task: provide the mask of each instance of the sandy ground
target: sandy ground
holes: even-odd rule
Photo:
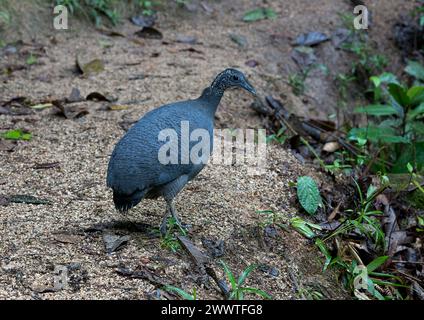
[[[120,125],[122,121],[135,121],[150,109],[169,102],[197,97],[219,71],[229,66],[241,68],[261,94],[271,94],[281,98],[300,114],[328,115],[337,103],[329,81],[322,81],[322,88],[312,80],[309,85],[317,98],[308,102],[292,95],[286,83],[282,81],[294,68],[290,56],[290,42],[298,33],[318,29],[328,33],[339,24],[338,12],[350,9],[349,5],[333,0],[317,8],[306,1],[269,2],[279,14],[278,20],[247,24],[240,21],[241,13],[261,2],[242,1],[211,3],[212,12],[161,12],[156,27],[164,33],[164,40],[134,40],[132,34],[140,28],[127,23],[118,30],[127,37],[112,37],[76,24],[70,30],[37,37],[35,43],[43,46],[37,63],[25,70],[15,72],[9,77],[3,76],[0,83],[1,101],[24,95],[35,102],[49,98],[63,98],[68,96],[73,88],[78,88],[83,96],[95,91],[119,98],[114,104],[127,106],[125,110],[109,111],[106,102],[85,102],[80,104],[90,112],[87,116],[67,120],[51,108],[25,116],[0,116],[0,129],[25,128],[34,134],[31,142],[20,142],[13,152],[0,152],[0,195],[27,194],[51,200],[51,205],[10,204],[0,208],[0,299],[150,299],[157,288],[148,281],[123,277],[115,272],[120,266],[134,270],[146,268],[163,278],[165,282],[189,291],[196,287],[199,298],[222,298],[215,285],[202,282],[188,255],[183,252],[175,253],[161,246],[160,238],[150,238],[146,229],[159,225],[165,207],[162,201],[144,201],[124,217],[115,212],[110,191],[105,186],[107,162],[114,145],[124,133]],[[332,272],[322,273],[322,257],[312,244],[292,230],[277,229],[275,234],[258,229],[258,210],[273,210],[281,214],[283,223],[299,213],[295,203],[295,191],[288,183],[311,170],[300,165],[289,151],[269,145],[267,172],[259,176],[247,176],[245,167],[208,165],[182,192],[177,201],[177,207],[184,222],[191,224],[190,238],[203,252],[202,238],[225,241],[225,254],[222,258],[237,274],[251,263],[263,263],[279,270],[276,276],[257,270],[248,280],[249,285],[265,290],[278,299],[299,299],[314,291],[321,292],[325,298],[347,298]],[[216,127],[221,128],[262,128],[261,120],[249,106],[253,99],[246,93],[239,90],[225,93],[216,117]],[[105,72],[84,78],[75,71],[75,58],[77,54],[89,59],[100,58],[105,62]],[[130,241],[114,254],[105,253],[103,232],[130,236]],[[53,284],[57,266],[68,266],[71,287],[55,292],[44,292]],[[248,42],[247,48],[241,48],[229,39],[229,32],[245,36]],[[180,35],[197,36],[199,44],[184,44],[173,41]],[[34,169],[34,164],[59,162],[61,167],[43,170]],[[330,59],[337,59],[331,46],[323,46],[319,54]],[[260,65],[251,69],[244,62],[254,58]],[[2,63],[16,62],[17,56],[6,56]],[[270,34],[276,34],[277,43],[270,44]],[[24,50],[36,50],[27,41]],[[397,6],[400,2],[392,1],[385,6]],[[222,278],[222,270],[216,265],[216,270]]]

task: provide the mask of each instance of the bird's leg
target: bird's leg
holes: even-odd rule
[[[181,228],[183,228],[181,223],[174,205],[173,200],[171,200],[169,206],[171,214],[175,221],[177,225]]]
[[[186,229],[181,223],[174,205],[173,199],[166,199],[167,206],[167,210],[165,215],[162,221],[162,223],[160,227],[161,234],[164,235],[166,234],[167,225],[168,219],[170,215],[174,218],[176,225],[180,228],[184,230]]]
[[[163,218],[162,222],[160,226],[160,232],[162,236],[166,236],[167,226],[168,219],[171,213],[170,209],[169,208],[167,204],[167,207],[166,212]]]

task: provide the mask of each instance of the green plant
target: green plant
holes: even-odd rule
[[[284,144],[288,137],[289,136],[285,135],[286,128],[283,127],[279,129],[277,133],[267,136],[266,141],[268,143],[272,141],[276,142],[280,144]]]
[[[381,73],[383,69],[387,66],[388,62],[387,58],[382,55],[374,53],[374,49],[368,42],[367,33],[363,32],[354,28],[354,16],[350,14],[342,14],[341,19],[343,24],[349,33],[346,41],[341,46],[342,49],[353,54],[353,61],[348,72],[346,74],[340,73],[336,75],[335,79],[341,100],[341,105],[342,107],[346,106],[346,102],[351,86],[353,82],[367,90],[369,86],[369,78],[373,75]]]
[[[271,225],[276,225],[281,227],[285,229],[286,227],[282,222],[282,218],[283,218],[281,214],[273,211],[274,210],[257,210],[256,213],[260,216],[259,225],[262,228],[264,228]]]
[[[297,294],[298,297],[302,299],[313,300],[322,300],[324,299],[324,295],[319,291],[317,290],[300,288]]]
[[[322,201],[318,187],[314,179],[308,176],[302,176],[297,179],[297,195],[300,203],[305,210],[307,212],[312,215],[315,213]]]
[[[192,294],[188,293],[182,289],[174,286],[168,285],[163,288],[165,291],[177,293],[179,296],[186,300],[196,300],[197,295],[195,287],[194,290],[193,288]]]
[[[37,62],[37,57],[31,53],[26,60],[26,64],[31,65],[36,64]]]
[[[0,9],[0,28],[4,27],[10,24],[11,20],[11,17],[9,12],[5,10]]]
[[[334,79],[336,84],[337,89],[340,97],[340,107],[345,108],[347,103],[348,96],[348,92],[350,92],[350,87],[351,89],[352,83],[357,79],[352,75],[350,74],[338,73]]]
[[[424,232],[424,218],[421,216],[417,216],[418,228],[415,230],[418,232]]]
[[[314,238],[317,236],[313,230],[314,229],[320,231],[323,229],[318,225],[307,221],[299,217],[295,217],[290,220],[290,225],[298,232],[306,237],[310,239]]]
[[[339,158],[336,159],[332,162],[334,163],[325,166],[326,169],[332,172],[337,172],[344,171],[347,173],[349,173],[351,171],[352,167],[352,165],[348,164],[343,164],[344,161]],[[341,153],[337,153],[338,155]]]
[[[405,68],[405,72],[416,79],[417,85],[424,83],[424,66],[420,64],[421,63],[415,61],[409,60],[408,63],[407,67]]]
[[[110,22],[114,25],[117,25],[120,21],[120,16],[116,7],[118,1],[114,0],[55,0],[55,5],[62,5],[66,6],[71,14],[75,14],[79,13],[81,14],[88,15],[95,23],[97,27],[103,23],[102,17],[107,17]]]
[[[413,171],[415,171],[412,165],[408,162],[407,167],[407,169],[411,176],[410,177],[411,182],[415,185],[420,192],[424,194],[424,188],[423,188],[418,180],[418,175]]]
[[[189,3],[191,1],[189,0],[175,0],[175,2],[179,5],[185,5]]]
[[[419,6],[412,11],[412,15],[413,17],[417,17],[419,26],[423,29],[424,27],[424,6],[419,4],[417,5]]]
[[[230,282],[231,286],[231,290],[229,293],[228,299],[231,300],[235,299],[236,300],[244,300],[244,293],[249,293],[258,295],[265,299],[271,299],[272,297],[267,293],[263,290],[249,287],[245,287],[243,286],[246,280],[250,273],[258,267],[258,265],[253,264],[247,267],[241,274],[236,280],[236,278],[227,265],[224,261],[220,261],[221,264],[227,277]]]
[[[138,4],[142,11],[142,14],[146,16],[150,16],[154,14],[155,12],[153,9],[153,3],[152,1],[144,0],[138,0]]]
[[[385,242],[384,231],[382,230],[379,218],[384,215],[381,211],[373,209],[373,203],[375,199],[385,188],[378,189],[372,185],[369,186],[366,195],[364,196],[358,183],[354,180],[353,181],[356,186],[359,197],[359,202],[357,204],[355,209],[349,209],[345,212],[348,216],[337,229],[324,239],[327,240],[338,235],[346,234],[352,231],[360,234],[366,238],[372,240],[376,249],[384,250],[385,246]]]
[[[422,170],[424,161],[424,126],[422,119],[424,116],[424,86],[418,86],[407,87],[402,85],[394,78],[385,73],[385,77],[371,77],[374,88],[374,96],[378,99],[377,104],[373,104],[361,107],[355,108],[354,112],[365,114],[374,118],[370,120],[367,126],[351,129],[348,135],[348,139],[364,144],[368,142],[373,146],[379,150],[380,155],[384,160],[384,164],[378,163],[373,166],[374,170],[384,172],[389,171],[395,173],[405,173],[406,165],[410,161],[419,172]],[[392,162],[392,166],[387,164]]]
[[[277,16],[276,12],[271,8],[259,8],[252,10],[245,13],[243,17],[243,21],[247,22],[251,22],[266,19],[275,19]]]
[[[328,69],[325,65],[316,63],[313,63],[301,69],[297,73],[291,74],[288,77],[288,82],[287,82],[292,88],[293,93],[297,96],[304,94],[306,89],[305,81],[311,72],[316,69],[320,69],[321,70],[326,74],[328,73]],[[299,47],[303,50],[309,50],[312,48],[308,48],[304,49],[304,47]]]
[[[81,0],[55,0],[55,5],[62,5],[64,6],[68,9],[71,14],[74,14],[76,11],[81,10],[80,2],[79,1]]]
[[[299,72],[301,73],[290,74],[288,78],[288,83],[292,88],[293,93],[298,96],[304,93],[306,88],[305,83],[308,73],[306,72]]]
[[[10,140],[27,140],[25,141],[31,140],[32,136],[32,134],[28,132],[24,131],[20,129],[14,129],[16,130],[11,130],[1,133],[0,132],[0,137]]]
[[[176,233],[183,236],[187,235],[186,229],[185,231],[177,222],[174,217],[173,218],[172,216],[168,218],[168,225],[167,229],[166,234],[161,237],[161,247],[166,248],[170,250],[175,253],[181,249],[181,245],[177,238],[175,234]]]

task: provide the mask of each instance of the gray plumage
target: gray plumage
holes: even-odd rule
[[[195,177],[204,167],[204,163],[196,164],[189,160],[188,164],[183,164],[179,160],[178,164],[162,164],[158,158],[159,149],[166,143],[157,138],[162,130],[173,129],[178,135],[178,141],[181,141],[181,121],[188,121],[190,134],[196,129],[206,129],[210,138],[210,153],[212,151],[214,116],[220,101],[225,90],[231,87],[241,87],[256,95],[254,89],[239,70],[231,69],[226,69],[218,75],[209,87],[205,89],[200,97],[194,100],[190,100],[164,105],[149,112],[145,115],[132,127],[127,132],[116,145],[110,159],[107,175],[107,186],[113,189],[113,198],[116,208],[120,211],[126,211],[137,205],[144,198],[157,198],[162,196],[167,204],[167,210],[161,226],[161,231],[165,233],[167,220],[170,214],[180,223],[172,200],[182,190],[186,183]],[[188,147],[190,151],[195,142],[190,142]],[[180,144],[178,150],[180,160]]]

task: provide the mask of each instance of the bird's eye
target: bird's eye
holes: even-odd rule
[[[234,74],[233,79],[234,81],[238,81],[239,79],[239,77],[235,75]]]

